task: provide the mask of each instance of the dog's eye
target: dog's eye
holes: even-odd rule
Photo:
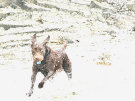
[[[43,50],[40,51],[43,52]]]
[[[33,49],[37,51],[37,48],[35,48]]]

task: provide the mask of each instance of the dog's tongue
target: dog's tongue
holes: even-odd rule
[[[37,64],[41,64],[41,61],[38,61]]]

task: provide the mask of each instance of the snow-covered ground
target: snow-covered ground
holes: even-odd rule
[[[38,84],[43,77],[40,73],[37,76],[37,80],[35,86],[34,93],[30,98],[25,95],[28,91],[30,86],[30,82],[31,70],[32,63],[27,62],[26,64],[15,64],[9,67],[1,66],[0,73],[0,81],[1,79],[0,88],[0,100],[9,101],[11,100],[16,101],[45,101],[43,100],[52,101],[81,101],[83,100],[88,101],[92,100],[93,101],[100,101],[98,100],[105,101],[134,101],[135,99],[134,92],[135,94],[135,73],[134,75],[135,67],[135,56],[134,52],[135,50],[135,46],[132,46],[135,44],[135,40],[134,42],[123,43],[124,47],[120,47],[123,45],[113,46],[116,48],[110,52],[115,52],[115,56],[112,56],[114,60],[110,61],[112,65],[98,65],[94,59],[98,53],[94,51],[89,51],[84,49],[84,46],[82,49],[78,47],[74,47],[72,48],[68,47],[67,52],[72,62],[73,73],[73,77],[70,81],[68,80],[66,75],[63,71],[56,74],[54,79],[52,79],[48,80],[42,89],[38,89]]]

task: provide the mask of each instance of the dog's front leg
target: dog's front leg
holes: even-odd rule
[[[49,73],[48,71],[47,77],[46,75],[40,83],[39,83],[38,87],[41,88],[42,88],[46,80],[48,80],[55,72],[54,71],[50,71]]]
[[[30,97],[33,92],[34,84],[36,79],[37,71],[33,71],[31,78],[31,86],[29,92],[28,94],[27,92],[28,97],[29,95]]]

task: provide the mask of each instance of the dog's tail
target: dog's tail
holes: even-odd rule
[[[66,48],[67,46],[67,41],[66,41],[63,46],[62,49],[63,52]]]

